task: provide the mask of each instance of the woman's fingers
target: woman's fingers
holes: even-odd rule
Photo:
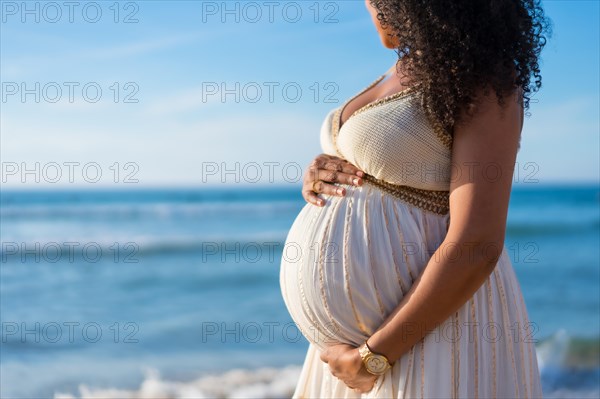
[[[310,203],[317,206],[325,206],[325,201],[317,195],[322,193],[332,195],[345,195],[345,189],[339,190],[342,189],[329,183],[325,183],[322,181],[305,181],[303,187],[302,194],[305,200]]]
[[[325,169],[330,170],[339,171],[344,173],[363,177],[364,173],[356,167],[356,166],[345,160],[337,159],[339,160],[329,160],[325,161],[321,169]]]
[[[317,180],[319,181],[314,182],[313,186],[316,193],[321,194],[334,195],[341,196],[345,195],[346,191],[345,187],[340,187],[333,184],[328,183],[322,180]]]
[[[339,183],[346,184],[358,186],[362,183],[362,178],[355,175],[349,174],[340,171],[328,170],[324,170],[322,169],[318,171],[316,180],[326,181],[324,182]]]
[[[375,383],[375,379],[371,382],[361,382],[357,383],[357,382],[350,383],[346,383],[347,386],[357,392],[362,393],[367,393],[371,391],[374,387]]]
[[[317,194],[324,194],[329,195],[344,196],[346,193],[346,188],[337,186],[333,184],[325,182],[322,180],[318,180],[311,183],[309,182],[304,185],[303,196],[307,202],[318,206],[322,206],[326,203],[323,199],[319,198]]]
[[[316,173],[321,170],[326,170],[340,172],[344,174],[362,177],[364,176],[364,172],[357,168],[357,167],[346,160],[336,157],[324,154],[321,154],[315,158],[309,166],[308,172]]]
[[[325,154],[320,154],[311,163],[308,168],[304,178],[302,193],[305,200],[313,205],[324,206],[325,201],[316,194],[321,194],[343,196],[346,194],[346,189],[335,185],[334,183],[338,183],[359,186],[362,184],[362,177],[364,177],[364,172],[360,171],[356,166],[341,158]]]
[[[308,202],[314,205],[319,206],[323,206],[325,202],[324,201],[324,200],[318,197],[316,193],[311,190],[313,189],[308,189],[310,190],[303,190],[302,195],[303,193],[303,198]]]

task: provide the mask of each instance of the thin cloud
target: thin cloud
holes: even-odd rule
[[[159,99],[148,105],[142,113],[148,115],[169,115],[194,110],[205,107],[212,104],[221,103],[219,96],[205,96],[202,87],[196,87],[194,88],[164,95]]]
[[[11,54],[11,50],[4,51],[2,65],[2,80],[21,78],[42,71],[47,71],[49,67],[58,68],[62,66],[72,67],[74,63],[89,60],[95,61],[116,59],[120,60],[147,54],[155,53],[186,44],[207,40],[214,39],[214,32],[194,32],[144,40],[103,47],[102,46],[90,47],[90,43],[82,43],[72,42],[58,46],[48,53],[39,53]],[[56,48],[69,49],[61,54],[56,54]],[[16,48],[24,47],[17,44],[12,44]]]
[[[121,45],[104,48],[94,48],[80,54],[81,58],[96,59],[110,59],[115,58],[130,57],[154,52],[175,47],[184,44],[198,41],[200,39],[206,39],[207,34],[203,31],[202,33],[186,34],[179,35],[137,42],[128,43]]]

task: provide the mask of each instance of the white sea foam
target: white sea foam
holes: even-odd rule
[[[53,399],[191,399],[214,398],[291,398],[300,375],[301,365],[289,365],[281,368],[268,367],[253,369],[234,369],[220,373],[203,374],[193,381],[174,381],[163,378],[156,369],[148,368],[143,381],[138,388],[133,389],[109,388],[104,388],[83,384],[79,385],[77,393],[56,392]],[[592,385],[575,389],[568,384],[569,376],[569,370],[562,370],[558,374],[546,375],[546,368],[561,365],[562,357],[566,349],[565,342],[568,338],[567,334],[561,331],[538,347],[538,360],[548,391],[543,392],[545,397],[554,399],[565,398],[598,398],[600,393],[597,386]]]
[[[156,369],[146,369],[144,380],[138,388],[130,390],[117,388],[103,388],[80,384],[77,393],[54,393],[54,399],[189,399],[216,398],[291,398],[300,374],[301,365],[289,365],[281,368],[268,367],[253,369],[234,369],[220,373],[205,374],[192,381],[174,381],[163,378]],[[559,332],[551,339],[538,346],[538,361],[546,389],[543,397],[555,399],[583,399],[600,397],[600,391],[597,385],[592,384],[574,389],[571,379],[576,378],[570,369],[558,369],[558,373],[548,374],[546,369],[561,365],[565,347],[565,340],[569,337],[563,332]]]
[[[54,399],[171,399],[232,398],[290,398],[292,394],[299,377],[301,366],[291,365],[281,368],[261,368],[253,370],[241,369],[235,369],[219,374],[204,375],[193,381],[187,382],[168,381],[162,378],[157,370],[150,369],[146,371],[144,380],[138,389],[128,390],[113,388],[97,388],[84,385],[79,385],[79,394],[63,393],[55,393]]]

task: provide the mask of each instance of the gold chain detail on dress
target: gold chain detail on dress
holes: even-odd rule
[[[428,117],[426,111],[426,116],[433,128],[437,136],[440,140],[448,149],[452,150],[453,137],[451,133],[447,131],[441,126],[439,122]],[[428,109],[425,105],[425,100],[423,96],[421,99],[421,106],[423,110]]]
[[[372,184],[402,200],[420,208],[426,210],[442,215],[446,215],[449,211],[449,191],[440,191],[420,189],[408,186],[390,183],[365,173],[363,179]]]
[[[431,123],[435,132],[437,136],[445,147],[451,150],[452,148],[453,138],[451,134],[449,133],[442,127],[436,122],[431,122]]]

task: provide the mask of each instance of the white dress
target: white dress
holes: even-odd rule
[[[323,152],[343,157],[368,174],[362,187],[343,185],[347,190],[345,197],[327,196],[324,208],[306,204],[295,220],[288,234],[281,263],[280,278],[282,296],[292,318],[310,344],[293,398],[542,398],[542,393],[534,343],[534,326],[529,321],[523,297],[506,249],[502,253],[494,270],[474,295],[456,312],[402,356],[377,382],[370,392],[362,394],[351,389],[330,373],[328,365],[319,359],[319,350],[330,344],[339,342],[359,346],[383,323],[427,265],[428,261],[445,238],[449,221],[448,200],[452,139],[445,132],[429,123],[423,111],[420,91],[413,87],[358,109],[339,129],[342,106],[329,112],[322,127],[321,144]],[[383,76],[354,97],[380,82]]]

